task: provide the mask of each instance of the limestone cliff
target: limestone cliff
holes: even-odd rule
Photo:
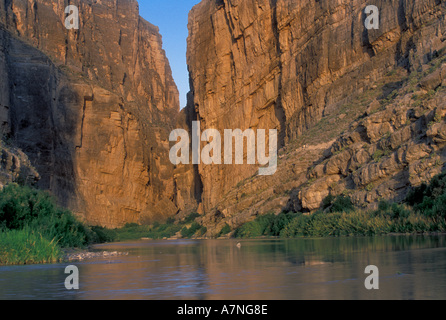
[[[54,192],[61,204],[70,208],[89,223],[110,227],[117,227],[129,222],[144,223],[165,218],[177,213],[173,168],[168,158],[169,144],[168,137],[179,111],[178,91],[171,75],[170,67],[162,47],[162,40],[157,28],[140,17],[137,0],[69,1],[79,8],[79,30],[64,27],[66,1],[26,0],[0,1],[0,113],[3,135],[26,154],[40,175],[39,186]]]
[[[341,0],[301,1],[279,0],[204,0],[191,11],[189,18],[188,59],[191,81],[189,109],[195,120],[200,120],[203,129],[278,129],[281,150],[278,172],[269,178],[256,176],[257,166],[197,166],[202,184],[203,215],[201,222],[216,232],[225,224],[235,227],[259,214],[284,210],[313,211],[320,206],[323,198],[329,194],[352,190],[358,206],[371,204],[382,198],[400,199],[408,187],[440,170],[444,161],[444,144],[429,145],[428,140],[418,141],[427,135],[437,137],[443,129],[441,115],[437,124],[428,130],[426,121],[435,116],[436,104],[432,102],[421,111],[408,104],[408,86],[422,97],[427,91],[418,86],[434,58],[444,54],[446,34],[445,21],[446,3],[436,0]],[[367,30],[364,25],[366,17],[364,10],[369,4],[379,7],[380,29]],[[435,164],[435,170],[417,169],[417,178],[412,174],[414,162],[426,156]],[[425,150],[412,158],[402,156],[412,148]],[[393,139],[393,145],[387,153],[382,139]],[[373,159],[373,154],[385,153],[385,157]],[[373,116],[365,110],[381,111]],[[390,154],[392,160],[382,163]],[[428,110],[434,114],[422,116]],[[417,114],[411,118],[406,112]],[[432,99],[440,99],[432,93]]]
[[[191,89],[187,107],[180,112],[178,94],[157,28],[140,17],[136,0],[73,0],[68,3],[79,8],[79,30],[64,27],[66,1],[26,0],[0,1],[0,126],[3,134],[1,184],[20,179],[35,181],[43,188],[51,190],[62,204],[70,208],[89,223],[115,228],[129,222],[148,223],[178,214],[178,219],[197,209],[202,216],[197,221],[208,227],[208,236],[214,236],[226,223],[233,229],[257,215],[285,210],[314,212],[328,194],[348,193],[358,206],[373,206],[381,199],[401,200],[410,186],[420,184],[445,168],[445,78],[446,3],[440,0],[331,0],[309,1],[287,0],[204,0],[193,8],[189,15],[188,62]],[[258,165],[172,165],[169,159],[169,133],[175,128],[191,129],[193,121],[200,121],[201,131],[208,129],[277,129],[279,133],[279,161],[277,171],[273,176],[258,176]],[[367,5],[377,5],[380,16],[380,29],[367,30],[364,25]]]

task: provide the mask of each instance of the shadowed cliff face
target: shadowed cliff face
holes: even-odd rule
[[[0,1],[0,70],[2,82],[0,86],[0,105],[3,134],[26,153],[41,176],[39,186],[52,191],[60,201],[84,218],[88,223],[111,227],[117,227],[129,222],[144,223],[167,218],[177,212],[173,168],[168,158],[169,146],[168,138],[179,112],[179,98],[157,28],[139,17],[137,1],[70,1],[79,8],[79,30],[64,28],[66,1]]]
[[[215,128],[221,131],[225,129],[278,129],[282,149],[278,172],[272,177],[255,177],[256,166],[197,166],[203,186],[202,198],[204,212],[210,213],[202,219],[204,224],[216,226],[216,232],[226,223],[234,227],[256,215],[271,212],[279,212],[284,209],[311,211],[318,207],[334,185],[343,180],[341,188],[365,188],[364,183],[352,184],[348,174],[330,173],[323,176],[325,180],[309,189],[307,184],[320,177],[307,173],[308,169],[321,162],[324,153],[351,123],[366,110],[368,98],[357,104],[357,109],[347,108],[358,96],[371,94],[390,71],[400,68],[406,76],[422,68],[444,44],[446,3],[436,0],[384,1],[346,0],[300,1],[278,0],[204,0],[192,9],[189,17],[188,62],[192,86],[188,108],[201,123],[202,129]],[[371,197],[357,195],[358,204],[371,203],[377,199],[401,196],[410,184],[400,176],[398,185],[383,187]],[[376,5],[380,10],[380,26],[378,30],[367,30],[364,25],[366,15],[364,11],[367,5]],[[389,96],[389,91],[401,89],[402,84],[394,83],[387,86],[377,101]],[[320,140],[309,148],[302,148],[297,155],[293,152],[306,143],[316,141],[315,136],[320,136]],[[407,167],[401,166],[388,176],[400,175]],[[340,160],[347,166],[351,157]],[[363,134],[361,142],[371,142]]]

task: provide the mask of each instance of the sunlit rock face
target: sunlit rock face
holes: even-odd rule
[[[191,90],[188,108],[193,115],[193,120],[200,120],[203,131],[208,128],[225,129],[279,129],[279,147],[283,147],[277,173],[272,177],[256,177],[257,166],[215,166],[197,165],[203,188],[202,193],[203,211],[211,214],[203,218],[204,224],[217,225],[216,230],[226,223],[234,227],[256,215],[286,209],[312,211],[320,207],[322,200],[338,182],[341,188],[354,185],[345,170],[328,170],[320,180],[310,184],[317,177],[307,173],[340,136],[341,130],[310,149],[302,148],[296,153],[305,134],[319,125],[321,129],[316,134],[324,135],[328,128],[324,121],[335,115],[347,119],[349,114],[340,110],[356,95],[369,92],[392,70],[400,67],[409,74],[428,62],[444,45],[445,27],[445,4],[437,0],[386,1],[344,0],[300,1],[278,0],[204,0],[193,8],[189,17],[188,60],[191,82]],[[397,183],[389,183],[373,196],[357,195],[358,202],[368,203],[380,198],[394,198],[410,185],[400,176]],[[369,29],[365,27],[366,14],[365,10],[368,5],[379,7],[379,29]],[[361,157],[355,150],[337,160],[347,167],[352,157]],[[387,172],[387,178],[399,175],[408,167],[392,165],[394,169]],[[388,131],[371,125],[370,129],[382,138]],[[345,120],[337,122],[346,130],[350,127]],[[392,118],[387,113],[385,122]],[[363,183],[355,187],[364,188]]]
[[[144,223],[164,219],[178,212],[173,175],[173,167],[168,158],[169,145],[168,136],[174,126],[179,110],[178,91],[171,74],[169,63],[162,48],[162,40],[157,28],[139,16],[137,1],[71,1],[79,10],[79,29],[65,29],[65,1],[13,1],[0,2],[0,61],[1,85],[0,106],[3,133],[27,154],[40,175],[40,187],[51,190],[63,205],[67,206],[89,223],[110,227],[117,227],[129,222]]]

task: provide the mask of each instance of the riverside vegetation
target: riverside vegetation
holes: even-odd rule
[[[302,213],[284,212],[278,215],[270,214],[260,216],[253,220],[242,225],[234,230],[226,223],[215,237],[230,236],[237,238],[277,237],[286,238],[309,237],[352,236],[369,236],[396,233],[446,232],[446,172],[433,178],[429,185],[424,184],[411,190],[402,204],[381,201],[376,210],[356,209],[348,195],[328,196],[323,202],[321,209],[312,215],[306,215]],[[164,224],[156,223],[150,226],[141,226],[134,224],[128,224],[124,228],[112,230],[101,228],[93,228],[96,232],[100,234],[103,241],[122,241],[140,238],[163,239],[179,236],[186,238],[195,238],[203,236],[206,232],[206,228],[198,223],[198,214],[194,213],[179,222],[171,218]]]
[[[47,192],[16,184],[9,184],[0,193],[0,265],[25,264],[50,263],[61,261],[63,256],[63,248],[83,248],[99,239],[98,235],[91,229],[76,219],[71,212],[57,206],[52,196]]]
[[[139,239],[145,237],[155,239],[160,239],[172,237],[179,232],[183,237],[187,238],[200,233],[205,234],[206,228],[193,221],[199,215],[194,213],[175,224],[173,219],[169,219],[165,224],[156,223],[150,226],[142,226],[135,224],[128,224],[122,228],[112,230],[95,226],[89,227],[81,222],[68,210],[58,207],[54,199],[48,192],[17,184],[11,184],[4,187],[0,192],[0,265],[12,265],[54,263],[61,262],[64,258],[64,252],[69,249],[86,249],[91,244]]]
[[[100,227],[89,227],[78,221],[70,211],[58,207],[49,193],[28,187],[12,184],[5,187],[0,193],[0,265],[50,263],[61,262],[65,248],[84,248],[93,243],[114,242],[145,238],[156,239],[164,239],[179,236],[185,238],[200,237],[206,233],[206,228],[197,222],[198,214],[194,213],[179,221],[172,218],[163,224],[158,223],[148,226],[129,224],[122,228],[112,230]],[[312,215],[305,215],[301,213],[285,212],[278,215],[269,214],[261,216],[233,230],[226,224],[216,236],[231,236],[237,238],[251,238],[267,236],[284,238],[346,236],[369,236],[394,233],[446,232],[446,172],[435,177],[428,185],[424,184],[411,190],[402,204],[381,201],[377,210],[356,209],[348,195],[330,196],[325,199],[320,210]]]
[[[207,230],[193,221],[198,214],[191,214],[179,223],[175,224],[173,219],[168,220],[165,224],[156,223],[151,226],[142,226],[135,224],[128,224],[122,228],[112,230],[95,226],[89,227],[78,220],[70,211],[57,206],[55,200],[48,192],[17,184],[11,184],[4,187],[0,192],[0,265],[13,265],[51,263],[61,262],[64,257],[64,252],[69,249],[86,249],[90,244],[118,241],[132,240],[144,237],[156,239],[168,238],[180,232],[183,237],[190,237],[200,231],[204,234]]]
[[[369,211],[355,208],[350,198],[344,194],[336,197],[328,196],[324,201],[321,209],[312,215],[305,215],[301,213],[282,213],[277,216],[271,214],[258,217],[253,221],[247,223],[236,229],[233,235],[238,238],[245,238],[267,236],[279,236],[284,238],[307,237],[348,236],[369,236],[394,233],[446,232],[446,172],[435,177],[429,185],[424,184],[411,190],[402,204],[392,203],[385,201],[379,202],[378,209]]]

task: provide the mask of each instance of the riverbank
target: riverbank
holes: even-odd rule
[[[21,265],[55,263],[63,261],[65,248],[77,248],[82,249],[87,248],[90,244],[100,242],[100,236],[91,228],[79,221],[70,211],[58,206],[54,198],[47,192],[30,187],[11,183],[0,190],[0,265]]]
[[[51,241],[40,235],[34,233],[28,228],[21,230],[0,231],[0,265],[17,265],[34,264],[55,263],[59,261],[62,255],[61,249],[55,241]]]
[[[108,251],[91,251],[91,248],[84,249],[76,248],[61,248],[53,241],[49,241],[43,237],[32,233],[27,230],[22,231],[16,231],[4,232],[0,234],[0,266],[20,265],[47,264],[80,261],[91,259],[109,258],[128,255],[128,252]]]
[[[367,236],[394,234],[416,234],[437,232],[441,233],[446,231],[446,173],[442,173],[432,179],[429,185],[424,184],[410,191],[402,203],[394,203],[387,201],[381,201],[375,210],[368,210],[356,207],[347,192],[338,196],[329,195],[323,202],[320,210],[312,214],[308,214],[289,212],[284,212],[276,216],[272,214],[260,216],[255,219],[240,226],[230,233],[237,238],[254,238],[262,236],[277,236],[283,238],[308,237]],[[229,225],[222,228],[229,233]]]
[[[201,225],[202,219],[196,212],[180,219],[171,218],[163,224],[157,223],[149,226],[129,224],[119,229],[112,230],[99,227],[89,227],[76,220],[70,212],[56,207],[53,201],[46,193],[28,188],[13,186],[5,187],[0,193],[0,219],[3,225],[0,234],[0,265],[44,263],[52,263],[61,261],[116,256],[120,253],[104,253],[81,251],[93,243],[105,243],[149,239],[159,240],[180,238],[193,239],[246,238],[274,237],[287,238],[315,237],[368,236],[392,234],[417,234],[446,232],[446,172],[433,179],[429,185],[423,185],[411,191],[403,203],[380,202],[376,210],[366,210],[355,207],[348,195],[330,196],[325,199],[320,210],[312,215],[290,212],[283,212],[278,215],[270,214],[259,216],[254,220],[236,227],[225,224],[221,229],[208,232],[206,226]],[[73,252],[63,252],[64,248],[80,248]]]

